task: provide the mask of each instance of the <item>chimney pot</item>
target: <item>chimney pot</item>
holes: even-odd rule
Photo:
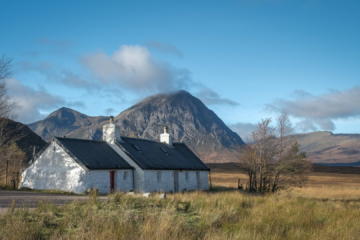
[[[169,147],[173,147],[172,145],[172,141],[173,141],[172,137],[168,132],[168,128],[166,125],[164,128],[164,133],[162,134],[160,134],[160,142],[163,142],[169,145]]]
[[[120,126],[116,125],[114,121],[114,117],[112,116],[110,116],[110,120],[109,123],[103,126],[103,140],[109,142],[109,143],[113,143],[117,140],[121,140],[120,133]]]

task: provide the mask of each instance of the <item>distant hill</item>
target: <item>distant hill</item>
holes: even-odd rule
[[[198,99],[185,91],[181,91],[171,94],[159,94],[151,96],[141,101],[115,117],[115,122],[121,127],[121,135],[155,140],[159,140],[159,136],[163,131],[163,127],[167,125],[171,134],[176,142],[184,142],[202,159],[206,162],[227,162],[236,161],[237,152],[233,150],[240,148],[244,143],[238,135],[227,127],[224,123],[214,112],[210,110]],[[102,137],[102,126],[108,122],[108,121],[97,124],[80,128],[68,134],[68,137],[89,139]]]
[[[9,133],[7,137],[10,139],[18,139],[15,141],[19,148],[26,154],[26,159],[23,161],[27,162],[32,159],[33,155],[34,147],[35,145],[35,153],[36,153],[43,148],[46,144],[46,142],[39,136],[35,133],[28,127],[25,125],[21,123],[10,120],[7,121],[9,121],[6,127]]]
[[[77,129],[88,126],[92,125],[97,124],[109,118],[101,116],[97,117],[91,117],[71,109],[63,107],[50,114],[50,115],[43,120],[38,121],[27,125],[28,127],[40,136],[46,141],[49,141],[52,137],[57,136],[63,136]]]
[[[116,116],[114,121],[121,127],[121,135],[155,140],[159,140],[159,136],[163,131],[163,127],[167,124],[175,142],[185,142],[203,161],[217,163],[237,161],[238,153],[236,152],[244,143],[238,135],[227,127],[219,117],[198,99],[184,90],[170,94],[159,94],[148,97]],[[295,137],[299,143],[302,151],[306,151],[309,158],[313,163],[320,163],[332,166],[360,166],[360,134],[334,134],[330,132],[322,131],[295,135]],[[102,138],[102,126],[108,122],[109,117],[91,117],[69,108],[60,108],[43,120],[27,125],[47,142],[54,136],[65,136],[75,138],[93,139]]]
[[[299,142],[302,151],[306,151],[310,159],[315,163],[323,163],[329,166],[360,166],[360,134],[334,134],[330,132],[324,131],[320,131],[304,134],[295,135],[296,140]]]

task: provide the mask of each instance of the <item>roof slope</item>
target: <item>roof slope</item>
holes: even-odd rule
[[[109,146],[105,141],[95,140],[76,139],[56,137],[57,142],[68,150],[69,154],[74,156],[78,160],[80,164],[91,170],[112,169],[132,169],[133,167],[131,166]]]
[[[167,144],[149,140],[136,138],[122,137],[122,141],[117,141],[117,145],[121,148],[143,169],[175,170],[211,170],[183,143],[173,143],[174,148],[170,148]],[[140,151],[136,149],[136,147],[140,149]],[[166,152],[161,149],[162,147]]]

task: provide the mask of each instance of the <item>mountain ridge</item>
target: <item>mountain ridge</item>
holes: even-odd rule
[[[46,144],[46,143],[39,135],[35,133],[27,126],[19,122],[18,122],[11,120],[7,120],[6,129],[8,129],[8,132],[4,135],[8,134],[7,138],[12,139],[16,139],[15,142],[20,149],[25,153],[26,157],[26,159],[24,159],[24,163],[29,161],[33,158],[34,148],[35,146],[35,153],[36,153],[42,149]]]
[[[174,137],[174,141],[186,143],[194,152],[206,162],[218,162],[233,161],[236,157],[237,153],[234,149],[240,148],[244,143],[240,136],[227,127],[223,121],[211,110],[206,107],[200,100],[185,91],[174,92],[176,93],[164,94],[157,94],[146,98],[117,115],[114,120],[121,127],[121,135],[155,140],[159,140],[159,136],[162,132],[165,125],[168,126],[170,134]],[[68,134],[68,137],[81,138],[102,138],[102,126],[108,122],[101,123],[76,130]]]
[[[155,140],[159,141],[159,136],[163,131],[164,125],[168,126],[170,134],[173,136],[175,142],[184,142],[202,159],[206,162],[227,162],[234,161],[237,156],[236,149],[240,148],[244,143],[239,135],[226,126],[224,122],[211,110],[206,107],[200,100],[184,90],[167,94],[162,93],[150,96],[146,98],[122,112],[115,117],[115,121],[120,127],[122,136],[127,136]],[[109,117],[99,117],[90,121],[90,117],[86,115],[67,108],[62,108],[55,111],[43,120],[27,125],[48,141],[52,136],[64,136],[74,138],[95,139],[102,138],[102,126],[108,123]],[[83,120],[81,124],[76,122],[78,119]],[[56,128],[56,123],[61,126]]]
[[[312,160],[313,163],[326,164],[330,164],[329,166],[335,165],[333,166],[360,166],[360,134],[335,134],[331,132],[325,131],[318,131],[314,132],[302,134],[298,134],[294,136],[300,145],[300,150],[307,152],[308,157]]]
[[[147,97],[119,114],[115,117],[115,121],[121,128],[121,135],[126,136],[149,139],[158,141],[165,125],[169,126],[169,131],[177,142],[184,142],[202,159],[206,162],[237,162],[239,154],[237,151],[244,143],[239,135],[227,127],[223,121],[211,110],[206,107],[200,100],[185,91],[180,91],[167,94],[161,93]],[[310,160],[315,163],[335,165],[360,165],[360,134],[336,134],[326,131],[318,131],[309,133],[293,135],[300,144],[300,149],[306,152]],[[102,138],[102,126],[108,122],[109,117],[91,117],[69,108],[59,108],[43,120],[28,125],[35,132],[47,140],[54,136],[63,136],[88,139],[97,138]]]
[[[27,125],[29,128],[40,136],[46,141],[48,141],[54,136],[63,136],[79,128],[89,126],[103,121],[107,119],[106,117],[102,116],[94,117],[88,116],[84,114],[69,108],[63,107],[48,115],[45,119]]]

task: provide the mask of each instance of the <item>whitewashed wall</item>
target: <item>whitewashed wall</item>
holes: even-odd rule
[[[34,189],[56,189],[80,193],[86,189],[83,179],[87,172],[82,168],[60,147],[54,142],[48,146],[38,159],[22,173],[22,179],[20,187],[28,187]]]
[[[78,193],[82,193],[88,188],[94,189],[95,188],[99,189],[99,192],[104,194],[110,192],[110,174],[108,170],[94,170],[86,171],[75,162],[57,143],[53,142],[30,167],[25,170],[22,175],[22,181],[19,187],[28,187],[34,189],[56,189]],[[127,170],[115,170],[115,190],[122,191],[128,191],[133,189],[132,179],[132,169]],[[122,179],[125,171],[127,171],[128,175],[126,180]],[[55,145],[55,151],[53,150]]]
[[[108,170],[96,170],[86,171],[81,167],[54,141],[32,165],[23,172],[20,187],[28,187],[34,189],[56,189],[78,193],[82,193],[88,188],[98,188],[100,193],[110,193],[110,174]],[[112,148],[132,166],[135,168],[135,190],[141,192],[166,191],[164,192],[174,191],[174,170],[165,170],[161,171],[161,181],[157,182],[157,170],[143,170],[134,162],[118,147],[114,144],[109,144]],[[129,170],[115,170],[115,191],[128,191],[133,190],[133,170]],[[185,171],[179,173],[179,190],[196,190],[197,186],[196,171],[189,171],[189,181],[185,179]],[[205,190],[209,189],[208,178],[208,171],[200,171],[201,189]],[[128,175],[125,181],[123,177],[125,171],[127,171]],[[53,149],[55,145],[55,152]]]
[[[208,176],[209,171],[200,171],[200,189],[197,188],[197,184],[196,171],[182,171],[184,172],[179,172],[179,190],[181,191],[185,189],[188,190],[207,190],[209,189]],[[189,177],[188,181],[186,180],[185,173],[188,172],[189,172]]]
[[[208,177],[209,171],[200,171],[201,186],[201,190],[209,190],[209,184]]]
[[[167,192],[174,191],[174,170],[161,170],[161,180],[159,183],[157,180],[157,174],[158,170],[145,170],[144,172],[145,180],[146,178],[144,192],[163,191]],[[179,172],[179,191],[188,190],[188,191],[193,190],[198,190],[197,187],[196,171],[189,171],[189,179],[190,180],[186,181],[185,174],[186,171]],[[209,171],[200,171],[201,190],[209,190],[208,175]]]
[[[131,190],[133,190],[133,170],[131,169],[127,170],[119,170],[115,171],[115,191],[127,192]],[[125,172],[127,172],[127,176],[125,180],[124,181],[124,176]]]
[[[159,183],[157,180],[157,170],[145,170],[145,175],[144,173],[145,178],[145,182],[144,191],[147,192],[160,191],[165,192],[174,191],[174,171],[170,170],[161,170],[161,180]]]
[[[134,178],[135,182],[135,190],[139,192],[145,192],[144,187],[145,184],[144,171],[124,152],[114,143],[109,143],[108,141],[108,143],[124,160],[130,165],[135,168],[135,174]]]

